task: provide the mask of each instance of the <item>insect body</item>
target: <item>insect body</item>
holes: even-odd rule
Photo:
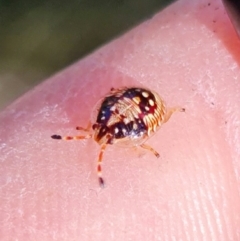
[[[62,137],[58,135],[53,135],[52,139],[63,139],[65,140],[93,138],[101,147],[99,155],[97,168],[100,186],[104,187],[104,181],[102,177],[102,173],[101,168],[103,153],[107,146],[112,144],[121,143],[134,146],[138,146],[151,151],[157,158],[160,155],[151,147],[145,144],[145,141],[164,123],[169,120],[172,114],[177,111],[185,111],[185,109],[178,107],[167,109],[164,102],[157,93],[144,88],[131,87],[133,88],[128,88],[112,89],[100,103],[97,109],[97,114],[95,118],[88,128],[77,127],[77,130],[82,130],[88,132],[88,135],[71,137],[71,136]]]

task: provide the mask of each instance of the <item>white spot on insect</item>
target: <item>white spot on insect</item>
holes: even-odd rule
[[[123,120],[124,124],[128,124],[129,123],[129,119],[128,118],[124,118]]]
[[[114,105],[109,109],[114,112],[116,110],[116,106]]]
[[[145,110],[149,111],[151,109],[147,106],[145,106]]]
[[[144,91],[142,92],[142,96],[146,98],[149,97],[149,93]]]
[[[114,130],[114,131],[116,135],[119,131],[120,130],[116,127]]]
[[[105,116],[103,116],[102,115],[101,120],[105,120]]]
[[[134,112],[134,114],[133,112],[134,118],[139,119],[138,112]],[[139,110],[139,112],[140,112],[140,111]]]
[[[154,106],[154,101],[151,99],[148,100],[148,101],[150,105],[150,106]]]
[[[136,130],[137,130],[138,126],[135,122],[133,125],[133,129]]]
[[[124,127],[122,130],[123,134],[126,134],[127,131]]]

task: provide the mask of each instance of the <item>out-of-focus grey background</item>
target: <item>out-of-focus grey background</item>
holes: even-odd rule
[[[90,52],[141,22],[149,18],[173,0],[70,0],[13,0],[9,1],[0,0],[0,110],[47,77],[66,66],[74,62]]]

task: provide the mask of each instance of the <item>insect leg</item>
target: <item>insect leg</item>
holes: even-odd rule
[[[173,107],[169,109],[168,110],[164,119],[164,122],[162,123],[166,123],[170,118],[173,113],[178,111],[181,112],[185,112],[185,108],[177,107]]]
[[[107,144],[103,144],[101,147],[100,152],[98,157],[97,170],[99,181],[100,186],[103,188],[105,184],[103,179],[102,176],[102,160],[103,154],[106,148]]]
[[[150,151],[158,158],[160,157],[160,154],[152,148],[152,147],[145,144],[141,144],[140,146],[144,149],[146,149]]]

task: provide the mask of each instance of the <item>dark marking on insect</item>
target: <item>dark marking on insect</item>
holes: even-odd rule
[[[160,157],[159,153],[145,143],[148,138],[161,127],[162,124],[168,121],[172,114],[177,111],[185,112],[185,109],[180,107],[167,108],[164,101],[156,92],[140,87],[125,88],[125,87],[118,89],[111,88],[110,92],[103,99],[97,109],[97,115],[93,123],[90,123],[87,128],[78,127],[75,129],[87,132],[87,135],[73,136],[67,136],[63,137],[59,135],[52,135],[52,139],[75,140],[93,138],[100,146],[100,151],[98,157],[97,172],[100,186],[104,188],[105,183],[102,177],[102,162],[103,154],[107,146],[119,143],[125,143],[134,146],[139,146],[152,152],[156,157]]]

